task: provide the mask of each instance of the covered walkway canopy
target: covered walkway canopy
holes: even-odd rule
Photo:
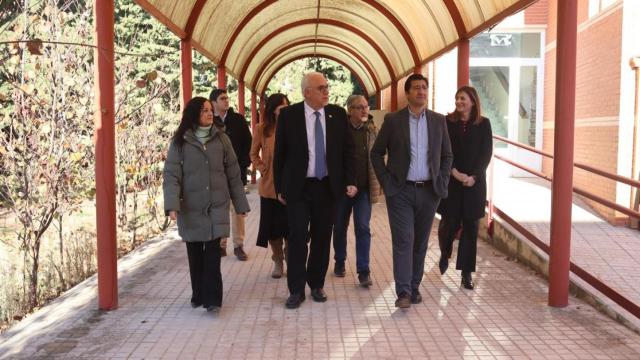
[[[273,75],[283,66],[302,57],[317,56],[333,59],[349,68],[360,81],[368,94],[374,94],[404,76],[420,69],[423,64],[456,46],[460,40],[465,40],[534,2],[536,0],[435,0],[413,1],[384,0],[184,0],[135,0],[182,39],[189,41],[193,47],[255,92],[262,95]]]
[[[323,57],[335,60],[347,67],[357,76],[369,96],[390,85],[391,91],[390,111],[397,110],[397,80],[413,72],[420,72],[423,65],[458,46],[457,84],[461,86],[469,83],[469,38],[537,1],[530,0],[228,0],[134,0],[177,35],[181,40],[182,98],[185,103],[192,97],[192,52],[194,48],[217,64],[219,87],[225,87],[226,73],[238,78],[239,113],[245,113],[245,86],[252,90],[251,105],[253,122],[257,117],[256,96],[264,92],[275,73],[286,64],[303,57]],[[573,154],[573,131],[575,116],[575,72],[577,19],[577,0],[558,1],[556,81],[556,104],[563,104],[555,109],[555,149],[551,236],[549,305],[566,307],[568,300]],[[96,189],[99,303],[100,309],[114,309],[118,305],[115,200],[114,57],[114,0],[95,0],[96,56],[96,159]]]

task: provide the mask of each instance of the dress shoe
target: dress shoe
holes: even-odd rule
[[[271,275],[272,277],[273,278],[278,279],[282,277],[283,275],[284,270],[283,267],[283,261],[281,260],[279,261],[274,261],[274,267]]]
[[[448,268],[448,257],[444,256],[441,255],[439,262],[439,269],[442,276],[447,270]]]
[[[293,293],[295,294],[290,294],[286,302],[286,308],[290,309],[294,309],[298,308],[305,299],[305,294],[303,293]]]
[[[222,248],[221,246],[220,251],[221,257],[226,257],[227,255],[227,250],[226,248]]]
[[[367,288],[372,285],[372,280],[371,282],[370,274],[367,272],[362,272],[358,274],[358,278],[360,286]]]
[[[234,249],[234,255],[241,261],[247,261],[248,257],[246,253],[244,251],[242,246],[240,246],[235,248]]]
[[[412,290],[411,299],[411,303],[414,304],[418,304],[422,302],[422,297],[419,291],[417,290],[413,291]]]
[[[311,295],[312,299],[316,302],[323,302],[327,301],[327,296],[323,289],[321,288],[311,289]]]
[[[411,298],[409,294],[402,292],[398,297],[395,303],[395,306],[402,309],[410,308],[411,306]]]
[[[216,314],[220,312],[220,306],[214,305],[208,305],[210,306],[206,306],[206,311],[209,312]]]
[[[464,288],[466,289],[473,290],[474,288],[474,284],[472,280],[472,277],[471,272],[462,272],[462,279],[461,283]]]
[[[191,302],[190,303],[192,308],[197,308],[203,305],[197,301],[191,300]]]
[[[345,266],[344,262],[336,262],[335,265],[334,269],[334,273],[336,277],[345,277],[346,273]]]

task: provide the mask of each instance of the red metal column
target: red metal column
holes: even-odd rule
[[[251,127],[253,132],[255,133],[255,128],[257,125],[257,113],[258,115],[257,109],[257,105],[256,92],[252,90],[251,95]],[[252,165],[251,183],[254,184],[256,183],[256,176],[255,167]]]
[[[381,110],[382,91],[378,91],[375,96],[376,96],[375,101],[375,109],[377,110]]]
[[[243,116],[245,116],[245,88],[244,81],[239,81],[238,96],[238,112]],[[253,128],[252,126],[252,130],[253,132]]]
[[[115,173],[115,122],[114,113],[115,109],[114,100],[115,96],[114,43],[114,0],[95,0],[94,13],[96,37],[96,81],[95,94],[97,109],[95,116],[95,126],[94,135],[96,160],[95,165],[97,249],[98,281],[98,296],[99,308],[103,310],[110,310],[118,308],[116,216],[115,198],[116,194]]]
[[[470,56],[469,41],[468,39],[460,39],[458,43],[457,76],[457,82],[458,88],[469,84],[469,60]]]
[[[222,66],[218,66],[217,69],[217,76],[218,88],[221,89],[225,89],[226,87],[226,69]]]
[[[398,98],[397,95],[397,87],[398,85],[397,80],[393,80],[391,84],[391,96],[390,107],[391,107],[390,111],[397,111]]]
[[[191,39],[181,40],[181,55],[180,59],[181,73],[181,90],[182,108],[183,110],[187,102],[191,99],[192,95],[192,50]]]
[[[550,306],[561,307],[568,305],[571,228],[573,157],[574,143],[575,103],[576,71],[577,17],[577,0],[572,0],[558,1],[557,23],[555,114],[554,157],[552,191],[551,228],[549,274],[549,292],[548,301]]]

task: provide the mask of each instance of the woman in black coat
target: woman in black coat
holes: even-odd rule
[[[484,217],[486,198],[486,171],[492,156],[492,134],[490,121],[481,115],[481,106],[476,90],[469,86],[463,86],[455,93],[455,111],[447,116],[447,124],[452,150],[454,157],[448,191],[448,198],[442,200],[438,212],[442,215],[438,230],[438,234],[441,253],[439,264],[441,274],[445,273],[448,267],[448,262],[452,252],[452,245],[456,232],[462,227],[456,265],[456,269],[462,271],[462,284],[465,289],[474,289],[471,273],[476,271],[476,259],[478,224],[480,219]]]

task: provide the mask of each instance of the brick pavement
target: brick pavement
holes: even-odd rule
[[[514,262],[484,243],[479,243],[476,291],[461,290],[459,272],[451,270],[441,278],[436,267],[439,251],[433,233],[421,290],[425,302],[405,311],[396,310],[394,300],[390,237],[384,204],[375,206],[372,222],[372,276],[374,284],[369,290],[358,288],[352,231],[350,235],[346,278],[336,278],[328,274],[325,289],[330,299],[325,303],[314,303],[309,297],[298,310],[285,310],[284,303],[287,296],[286,279],[272,279],[269,251],[252,245],[257,230],[258,200],[254,190],[249,198],[253,209],[247,221],[247,250],[250,257],[248,262],[237,261],[233,256],[223,258],[222,267],[225,290],[223,309],[217,316],[189,305],[190,289],[185,247],[172,230],[120,260],[120,309],[109,312],[97,312],[95,278],[88,280],[0,336],[0,358],[191,359],[341,359],[345,358],[390,359],[404,358],[559,359],[640,359],[640,336],[598,312],[580,300],[571,298],[568,308],[557,309],[546,306],[546,281],[536,274]]]

